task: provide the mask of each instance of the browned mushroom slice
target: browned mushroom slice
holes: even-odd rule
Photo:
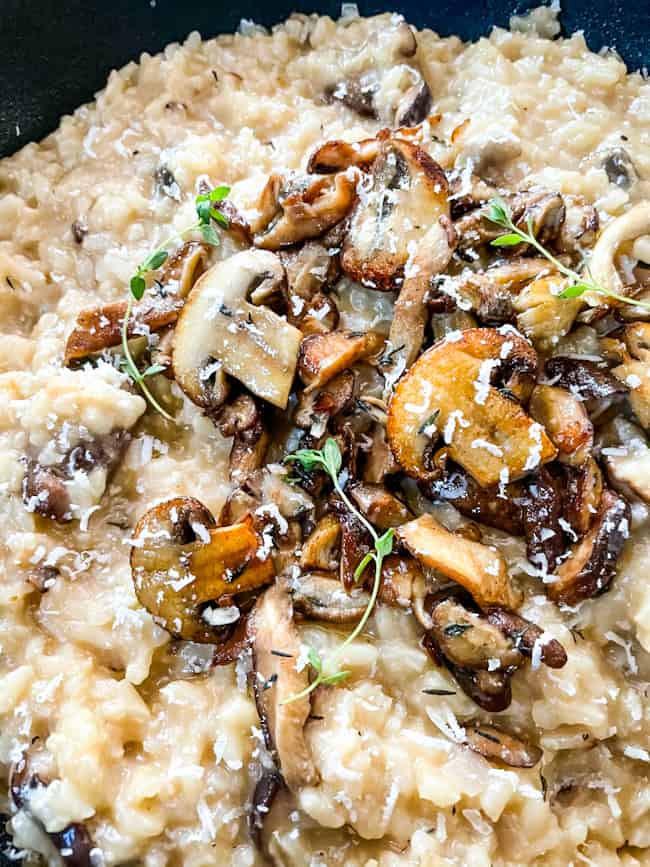
[[[266,854],[263,831],[267,817],[278,794],[284,786],[284,781],[280,773],[275,770],[265,770],[255,786],[248,818],[248,829],[252,840],[259,851]]]
[[[340,140],[332,140],[318,147],[310,157],[307,169],[309,173],[325,174],[343,171],[353,166],[363,170],[369,169],[379,153],[379,141],[375,139],[368,139],[358,142],[351,143]]]
[[[603,491],[603,483],[602,474],[598,465],[593,458],[589,456],[580,467],[571,468],[567,472],[567,480],[564,501],[564,517],[575,533],[580,537],[587,533],[597,512]]]
[[[295,424],[303,430],[313,430],[314,426],[323,429],[312,434],[319,437],[324,430],[328,420],[349,407],[354,397],[355,376],[351,370],[343,370],[318,391],[302,391],[299,396],[294,417]]]
[[[532,768],[542,759],[543,751],[537,747],[526,744],[517,738],[489,725],[478,724],[465,726],[466,745],[487,759],[492,760],[497,760],[511,767],[522,768]]]
[[[323,290],[335,282],[340,272],[336,244],[333,245],[334,249],[327,245],[327,237],[321,240],[308,241],[296,249],[281,251],[278,255],[285,269],[289,296],[288,313],[293,325],[304,316],[305,308]]]
[[[262,215],[255,225],[254,243],[257,247],[267,250],[277,250],[322,235],[347,216],[355,202],[358,173],[351,171],[334,175],[308,176],[302,178],[271,176],[262,195],[263,206],[258,208]],[[275,208],[271,208],[268,203],[275,197]]]
[[[360,563],[372,548],[372,540],[369,533],[358,520],[347,508],[341,505],[339,519],[341,530],[340,569],[340,579],[344,589],[349,590],[355,586],[355,572]]]
[[[550,474],[543,467],[526,485],[526,495],[522,499],[522,516],[529,560],[545,573],[553,571],[565,549],[564,535],[561,523],[562,515],[562,500],[559,486]]]
[[[424,151],[416,145],[398,138],[386,138],[381,141],[378,155],[372,167],[372,184],[370,190],[359,201],[353,213],[341,260],[343,269],[350,277],[374,288],[386,290],[401,286],[407,264],[411,258],[414,244],[424,244],[427,234],[433,227],[437,228],[440,217],[448,217],[447,183],[443,170]]]
[[[300,357],[298,365],[298,374],[307,387],[305,391],[310,392],[318,389],[342,371],[378,352],[383,345],[384,341],[381,335],[373,331],[362,333],[347,331],[337,331],[324,334],[312,334],[303,339],[300,348]]]
[[[566,652],[561,643],[551,636],[546,635],[540,627],[515,613],[501,608],[489,609],[487,616],[488,621],[499,629],[503,635],[510,639],[521,653],[530,658],[538,652],[540,661],[549,667],[557,669],[561,668],[566,664],[567,658]]]
[[[463,586],[482,608],[497,605],[515,610],[521,602],[521,595],[510,582],[505,562],[500,553],[484,545],[464,538],[446,529],[429,514],[425,514],[403,525],[396,530],[397,537],[407,550],[426,567],[434,569]]]
[[[264,424],[261,402],[247,394],[240,394],[231,402],[223,406],[215,415],[214,420],[223,436],[233,438],[230,456],[230,478],[241,483],[242,479],[263,465],[270,439]]]
[[[525,493],[522,483],[513,483],[505,487],[505,496],[499,496],[499,492],[496,488],[484,489],[463,469],[454,465],[445,467],[444,474],[427,484],[423,489],[431,500],[450,503],[464,515],[485,524],[496,528],[515,536],[523,534],[522,499]]]
[[[566,218],[556,242],[557,250],[583,256],[585,251],[595,244],[599,228],[599,217],[597,209],[592,205],[585,204],[582,197],[565,196]]]
[[[432,626],[431,633],[441,654],[456,666],[464,668],[494,671],[505,671],[519,667],[523,662],[523,655],[513,642],[486,618],[469,610],[452,598],[437,603],[431,612]]]
[[[411,519],[412,515],[407,506],[387,490],[382,484],[357,483],[350,487],[350,495],[360,510],[372,524],[380,529],[385,530],[391,527],[396,527]]]
[[[624,339],[627,350],[623,355],[622,363],[612,371],[616,376],[625,383],[633,384],[628,396],[630,404],[641,425],[646,429],[650,428],[650,323],[637,322],[627,326],[624,331]]]
[[[292,596],[295,609],[309,618],[334,623],[358,622],[366,609],[370,598],[366,591],[356,588],[351,592],[347,592],[338,579],[327,573],[312,572],[301,575],[292,588]]]
[[[449,456],[468,471],[484,487],[516,479],[554,458],[556,450],[542,426],[530,418],[515,399],[502,393],[493,383],[498,380],[513,395],[525,395],[537,367],[536,353],[528,342],[515,333],[484,329],[469,329],[439,342],[424,353],[397,385],[389,406],[387,436],[395,457],[408,474],[424,481],[436,477],[424,460],[428,449],[442,434],[447,444]]]
[[[574,546],[569,557],[557,570],[557,581],[546,585],[547,594],[554,601],[572,605],[605,592],[615,576],[618,557],[629,534],[630,510],[626,501],[612,491],[605,490],[591,528],[583,540]]]
[[[432,106],[432,95],[429,86],[419,72],[416,72],[416,80],[406,92],[397,105],[394,123],[395,127],[413,127],[423,122],[428,116]]]
[[[143,515],[134,531],[131,564],[135,592],[140,602],[164,628],[177,637],[198,642],[217,643],[239,618],[239,610],[230,603],[237,594],[255,590],[273,580],[274,574],[273,562],[265,553],[264,543],[249,519],[228,527],[215,527],[214,517],[206,507],[193,498],[180,497],[158,504]]]
[[[73,361],[84,358],[106,349],[120,345],[122,338],[121,334],[122,326],[127,307],[127,301],[119,301],[80,311],[76,323],[66,342],[64,362],[67,366]],[[128,337],[133,338],[160,330],[176,321],[184,303],[184,299],[175,294],[162,295],[156,294],[147,294],[135,308],[128,324]]]
[[[363,480],[372,484],[384,483],[386,477],[399,472],[400,468],[387,442],[384,424],[376,423],[373,428],[370,436],[372,444],[367,454],[363,472]]]
[[[558,450],[560,459],[573,466],[580,466],[589,454],[593,446],[593,427],[583,403],[570,392],[564,389],[545,385],[537,385],[532,392],[529,404],[529,414],[545,428],[551,440]]]
[[[252,642],[254,675],[253,684],[256,703],[268,749],[274,752],[283,777],[290,790],[317,784],[318,774],[304,735],[304,727],[310,712],[310,697],[306,696],[283,703],[302,692],[309,685],[308,666],[298,672],[296,663],[301,650],[301,643],[294,625],[291,599],[287,591],[278,584],[268,589],[258,601],[249,622]]]
[[[312,532],[303,544],[301,556],[301,567],[308,569],[315,569],[327,571],[331,571],[337,568],[338,562],[337,552],[339,547],[341,532],[340,523],[334,515],[328,514],[322,517]]]
[[[623,400],[631,390],[607,369],[606,365],[589,360],[564,356],[555,356],[547,361],[545,367],[545,374],[553,385],[558,385],[568,390],[582,401],[594,401],[609,403]]]
[[[173,366],[176,380],[188,397],[200,406],[213,411],[218,400],[223,400],[223,380],[226,373],[236,378],[252,393],[278,407],[286,407],[295,372],[302,335],[298,330],[268,308],[253,305],[247,300],[251,292],[267,281],[276,285],[284,281],[284,268],[276,255],[263,250],[248,250],[236,254],[209,269],[198,281],[188,299],[177,324],[173,352]]]

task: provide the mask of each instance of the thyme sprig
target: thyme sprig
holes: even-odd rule
[[[308,687],[285,700],[284,704],[292,702],[308,695],[320,685],[332,685],[346,679],[351,672],[339,669],[337,663],[345,648],[353,642],[363,630],[375,605],[380,587],[383,561],[393,550],[394,529],[389,529],[380,536],[371,524],[352,503],[341,486],[340,477],[342,462],[341,452],[335,440],[329,437],[321,450],[301,449],[286,457],[285,462],[298,462],[305,470],[324,469],[332,481],[335,491],[346,507],[369,533],[373,541],[373,550],[368,552],[358,565],[354,574],[354,582],[359,582],[369,565],[374,562],[374,574],[372,590],[365,611],[353,630],[325,662],[313,646],[308,649],[308,661],[316,676]]]
[[[147,378],[162,372],[166,368],[157,364],[151,365],[143,371],[139,369],[130,350],[128,331],[134,301],[141,301],[146,289],[146,276],[150,273],[159,270],[169,257],[168,247],[192,232],[198,231],[205,242],[218,247],[220,240],[212,221],[225,228],[229,226],[228,218],[215,206],[227,197],[230,191],[229,186],[221,185],[204,194],[196,195],[195,202],[197,221],[168,237],[151,252],[137,268],[130,280],[129,286],[130,290],[125,314],[122,324],[122,333],[123,367],[128,376],[141,391],[151,406],[167,420],[174,421],[173,417],[159,404],[146,383]]]
[[[577,271],[565,265],[540,243],[534,234],[532,214],[528,215],[526,221],[527,231],[515,225],[510,208],[502,199],[495,197],[489,201],[487,219],[491,222],[508,231],[492,241],[491,245],[497,247],[515,246],[521,243],[528,243],[553,265],[556,269],[572,282],[558,295],[566,299],[577,298],[589,291],[615,300],[621,303],[650,310],[650,302],[640,301],[620,294],[598,284],[594,281],[589,270],[588,262],[585,266],[587,280]]]

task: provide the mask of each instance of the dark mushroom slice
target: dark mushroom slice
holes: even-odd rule
[[[324,290],[335,282],[339,274],[338,255],[322,240],[311,240],[296,248],[282,251],[278,254],[285,270],[289,297],[288,312],[289,316],[299,320],[303,314],[305,306]]]
[[[374,102],[374,97],[379,85],[376,74],[370,74],[349,78],[327,87],[324,94],[326,101],[330,103],[335,102],[345,106],[364,118],[377,119],[377,112]]]
[[[352,214],[341,260],[343,270],[353,279],[377,289],[390,290],[401,287],[407,264],[412,257],[413,242],[425,250],[429,231],[433,229],[438,233],[440,217],[449,217],[449,207],[447,199],[447,182],[443,171],[426,152],[414,144],[398,138],[387,137],[381,140],[378,154],[372,166],[370,190],[358,202]]]
[[[540,654],[540,661],[549,667],[557,669],[561,668],[566,664],[567,656],[563,646],[557,639],[547,636],[540,627],[515,613],[501,608],[493,608],[488,611],[487,620],[499,629],[501,633],[513,642],[515,647],[526,657],[531,658],[537,646]]]
[[[214,420],[223,436],[233,438],[230,456],[230,478],[238,482],[251,473],[263,466],[270,439],[264,423],[263,409],[260,401],[247,394],[240,394],[232,401],[222,407],[215,416]]]
[[[430,113],[432,106],[432,95],[428,84],[418,72],[417,79],[413,85],[409,88],[401,99],[396,109],[394,125],[398,127],[413,127],[423,122]]]
[[[564,501],[563,516],[578,538],[587,533],[597,513],[603,491],[603,479],[599,466],[593,458],[589,456],[580,467],[567,468]]]
[[[424,482],[436,477],[425,461],[427,452],[440,436],[444,437],[450,457],[468,471],[481,486],[488,487],[504,481],[513,481],[553,459],[557,452],[542,426],[527,415],[517,400],[529,395],[537,368],[537,356],[531,345],[516,333],[477,328],[467,330],[439,341],[419,358],[397,385],[389,405],[387,435],[394,455],[406,473]]]
[[[318,147],[310,157],[307,169],[308,173],[325,174],[343,171],[353,166],[365,171],[371,167],[379,152],[379,140],[374,138],[351,143],[340,140],[332,140]]]
[[[72,521],[73,511],[69,491],[65,483],[71,480],[77,472],[90,473],[98,469],[104,469],[106,473],[106,482],[108,482],[120,463],[131,440],[131,435],[128,431],[118,430],[92,440],[83,440],[69,451],[60,463],[53,465],[42,465],[33,460],[26,460],[26,471],[22,485],[22,497],[27,510],[60,523]]]
[[[520,482],[507,485],[503,491],[496,488],[483,488],[460,466],[447,462],[442,475],[428,483],[422,483],[422,490],[428,498],[435,502],[448,502],[463,514],[489,526],[494,527],[515,536],[523,535],[522,498],[525,490]]]
[[[446,529],[429,514],[425,514],[397,528],[396,535],[403,546],[425,567],[436,570],[465,588],[482,609],[496,605],[514,610],[520,605],[521,595],[510,580],[504,559],[499,552],[484,545],[465,538]]]
[[[602,161],[602,165],[607,175],[609,182],[619,187],[623,190],[627,191],[639,180],[639,176],[635,166],[628,152],[625,148],[619,146],[609,149]]]
[[[566,217],[559,235],[555,243],[557,248],[561,252],[565,252],[575,255],[582,255],[584,251],[592,247],[597,239],[600,221],[597,209],[593,206],[585,203],[581,197],[565,196]]]
[[[217,643],[227,638],[240,616],[240,610],[232,603],[238,595],[253,592],[273,580],[275,572],[273,562],[265,549],[264,541],[254,528],[250,517],[232,526],[218,527],[211,512],[197,500],[187,497],[178,497],[156,505],[141,517],[134,531],[131,564],[134,588],[139,601],[152,615],[156,621],[176,637],[201,643]]]
[[[531,768],[538,764],[544,752],[539,748],[525,743],[513,736],[493,726],[479,723],[464,726],[467,746],[487,759],[492,761],[496,760],[511,767],[520,768]]]
[[[557,571],[557,581],[546,585],[546,593],[552,600],[569,605],[575,605],[582,600],[594,597],[606,591],[615,576],[618,558],[629,535],[630,517],[630,508],[626,501],[617,494],[609,490],[604,490],[597,513],[588,534],[574,546],[568,559],[561,564]]]
[[[410,520],[413,516],[406,505],[382,485],[359,482],[352,485],[349,490],[351,497],[361,512],[373,525],[382,530],[398,526]]]
[[[284,268],[276,255],[262,250],[247,250],[236,254],[209,269],[197,282],[179,318],[174,338],[173,367],[177,382],[188,397],[198,405],[212,412],[225,398],[225,373],[236,378],[253,394],[280,408],[285,408],[293,382],[302,334],[284,319],[266,307],[253,305],[248,299],[253,291],[261,292],[263,284],[276,286],[285,282]]]
[[[546,376],[552,383],[568,390],[582,401],[595,401],[611,403],[624,399],[631,389],[609,371],[606,365],[586,359],[563,356],[555,356],[547,361],[545,367]]]
[[[318,784],[319,776],[304,735],[304,727],[310,713],[311,705],[309,695],[286,702],[309,686],[308,666],[298,671],[295,665],[302,647],[293,620],[292,602],[287,590],[277,583],[267,589],[258,601],[249,622],[253,651],[253,691],[267,746],[274,754],[285,782],[291,791],[305,786]]]
[[[319,237],[347,217],[355,202],[359,172],[349,171],[332,175],[308,175],[301,178],[272,175],[261,195],[261,204],[257,204],[261,215],[254,225],[254,245],[262,249],[276,250]]]
[[[423,646],[436,664],[443,663],[466,695],[470,698],[480,707],[490,713],[498,713],[508,708],[512,702],[511,681],[511,673],[502,671],[475,670],[459,667],[438,653],[435,643],[429,634],[425,634],[422,641]]]
[[[384,339],[379,333],[370,331],[362,333],[349,331],[335,331],[324,334],[312,334],[302,340],[298,365],[298,373],[308,393],[318,389],[342,371],[379,352],[384,344]]]
[[[561,523],[563,511],[562,497],[559,485],[546,469],[542,468],[533,479],[526,482],[526,495],[522,499],[522,513],[524,534],[526,538],[528,559],[544,573],[552,572],[565,551],[564,534]]]
[[[304,391],[300,392],[294,416],[295,425],[304,430],[311,430],[314,436],[320,436],[324,431],[328,421],[351,406],[354,399],[355,381],[355,375],[351,370],[346,369],[328,381],[319,391]]]
[[[566,389],[544,385],[537,385],[533,390],[528,406],[529,414],[545,428],[551,440],[558,450],[559,459],[573,466],[580,466],[589,455],[593,447],[594,431],[583,402]]]
[[[634,387],[629,390],[628,399],[632,409],[642,426],[646,429],[650,429],[650,323],[636,322],[625,327],[623,334],[625,348],[622,352],[621,364],[612,370],[615,376],[625,383],[633,383]]]
[[[468,174],[464,172],[455,171],[448,177],[449,185],[449,197],[452,219],[457,220],[463,215],[480,207],[499,194],[497,188],[476,174]]]
[[[265,847],[263,837],[263,832],[266,819],[277,796],[284,786],[284,781],[280,773],[275,770],[265,770],[255,786],[247,818],[249,835],[259,852],[265,853]]]
[[[359,521],[342,503],[338,509],[341,532],[340,561],[340,579],[343,586],[346,590],[350,590],[357,583],[355,577],[356,570],[364,558],[372,549],[372,540],[368,532]],[[365,573],[363,577],[367,578],[369,573]]]
[[[400,471],[400,467],[394,457],[386,438],[385,424],[375,423],[370,434],[371,445],[368,451],[363,468],[363,481],[373,484],[383,484],[387,477],[394,475]]]

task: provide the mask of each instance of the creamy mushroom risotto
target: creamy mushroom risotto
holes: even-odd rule
[[[295,14],[269,32],[244,21],[240,33],[203,42],[198,34],[112,74],[105,89],[48,137],[0,163],[0,491],[4,539],[0,606],[0,845],[6,858],[31,865],[175,867],[481,865],[637,865],[650,863],[650,535],[650,82],[627,70],[614,51],[590,52],[581,34],[560,39],[556,10],[538,9],[474,44],[415,30],[396,14],[360,19],[348,13],[340,20]]]

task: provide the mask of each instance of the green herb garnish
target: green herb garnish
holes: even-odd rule
[[[508,231],[492,241],[491,245],[497,247],[508,247],[523,243],[529,244],[545,258],[561,273],[571,281],[568,286],[558,296],[567,299],[577,298],[588,292],[593,292],[629,305],[639,307],[650,310],[650,302],[640,301],[617,293],[594,282],[589,271],[588,263],[585,267],[587,279],[575,270],[566,266],[541,244],[535,236],[533,229],[532,215],[529,214],[526,221],[527,231],[520,228],[513,222],[511,210],[505,201],[499,198],[492,198],[488,204],[487,219]]]
[[[350,675],[349,671],[339,670],[336,664],[338,659],[349,644],[357,638],[364,628],[376,602],[380,586],[383,561],[393,550],[394,531],[392,527],[380,536],[372,525],[356,508],[342,489],[339,478],[342,463],[341,452],[335,440],[329,437],[321,450],[301,449],[285,458],[285,462],[297,462],[308,472],[314,469],[323,469],[329,475],[337,494],[350,512],[365,528],[373,538],[374,550],[367,553],[355,570],[354,581],[359,581],[370,563],[375,563],[373,586],[368,604],[362,616],[354,629],[338,647],[329,658],[327,669],[331,672],[325,675],[325,666],[316,649],[308,648],[308,661],[316,676],[309,686],[300,692],[286,699],[283,703],[289,703],[308,695],[320,685],[332,685],[344,680]]]
[[[149,254],[138,267],[129,282],[130,289],[126,311],[122,324],[122,332],[123,366],[128,376],[141,391],[151,406],[168,421],[175,420],[156,400],[144,380],[161,372],[166,368],[160,365],[151,365],[142,372],[136,364],[129,347],[128,326],[132,314],[133,302],[141,300],[146,290],[146,275],[161,268],[169,256],[168,246],[175,241],[181,240],[191,232],[198,231],[205,242],[218,247],[220,240],[212,221],[227,229],[229,225],[228,219],[214,205],[224,200],[230,192],[230,187],[222,185],[212,189],[209,193],[198,195],[195,200],[197,219],[194,223],[169,237]]]

